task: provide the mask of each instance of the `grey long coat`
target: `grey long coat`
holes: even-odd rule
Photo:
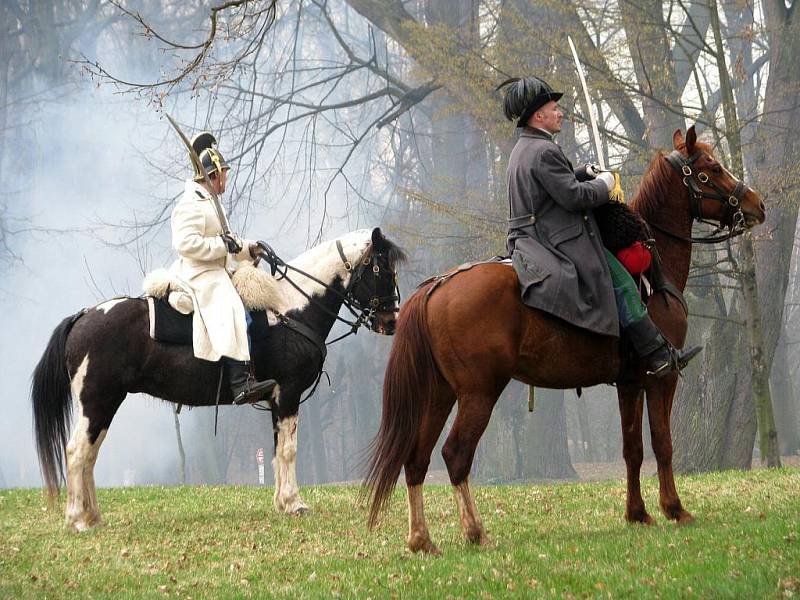
[[[527,305],[547,312],[585,329],[604,335],[619,336],[619,330],[616,302],[598,228],[591,209],[608,202],[608,190],[603,182],[597,180],[579,181],[570,163],[559,146],[545,132],[525,127],[511,154],[507,172],[510,213],[507,246],[520,281],[523,301]]]

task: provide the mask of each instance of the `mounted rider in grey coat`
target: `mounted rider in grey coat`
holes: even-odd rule
[[[556,102],[563,96],[538,77],[509,79],[497,88],[505,87],[504,112],[508,120],[517,120],[520,136],[510,156],[507,172],[509,203],[509,227],[507,246],[519,278],[524,303],[598,334],[619,337],[621,326],[639,357],[645,360],[648,373],[661,376],[684,366],[701,349],[695,348],[682,352],[675,350],[662,335],[647,313],[633,279],[613,254],[604,248],[592,210],[608,202],[615,181],[612,173],[590,164],[575,169],[554,140],[561,127],[563,115]]]

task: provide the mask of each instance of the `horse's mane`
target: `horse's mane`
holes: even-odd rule
[[[386,247],[389,262],[392,267],[399,263],[405,263],[408,259],[407,253],[399,246],[387,238],[384,238],[382,245]]]
[[[658,152],[651,161],[642,179],[638,190],[631,203],[631,208],[646,219],[654,214],[669,195],[670,177],[672,168],[666,160],[664,153]]]
[[[670,195],[670,186],[675,184],[669,180],[676,174],[673,168],[667,161],[663,152],[658,152],[651,161],[641,181],[638,191],[630,204],[631,208],[642,216],[646,220],[656,212]],[[701,142],[696,142],[695,148],[713,156],[713,152],[710,146]],[[684,150],[686,146],[682,145],[677,149]]]

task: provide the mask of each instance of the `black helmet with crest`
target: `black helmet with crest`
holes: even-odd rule
[[[534,113],[548,102],[553,101],[557,102],[563,95],[563,93],[554,91],[552,87],[544,80],[535,76],[519,78],[511,78],[498,85],[496,90],[506,87],[504,101],[504,114],[508,120],[517,120],[517,127],[525,127],[527,122]]]
[[[191,145],[199,159],[209,176],[219,173],[226,169],[230,168],[224,158],[215,146],[217,142],[216,138],[210,132],[204,131],[194,136],[191,141]],[[203,176],[196,164],[192,161],[194,172],[194,181],[203,181]]]

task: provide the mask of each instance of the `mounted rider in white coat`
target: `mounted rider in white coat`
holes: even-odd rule
[[[170,269],[192,295],[194,305],[193,328],[193,350],[196,358],[215,362],[221,359],[227,371],[235,404],[258,401],[264,394],[272,391],[276,383],[273,379],[258,383],[249,373],[248,364],[250,359],[245,308],[229,277],[238,266],[254,258],[260,247],[254,242],[240,239],[234,234],[224,235],[222,225],[212,203],[212,196],[202,175],[195,166],[194,179],[186,181],[183,195],[171,213],[172,246],[180,256]],[[210,132],[202,132],[193,138],[191,144],[208,175],[214,192],[218,197],[224,193],[229,166],[215,147],[216,140]]]

